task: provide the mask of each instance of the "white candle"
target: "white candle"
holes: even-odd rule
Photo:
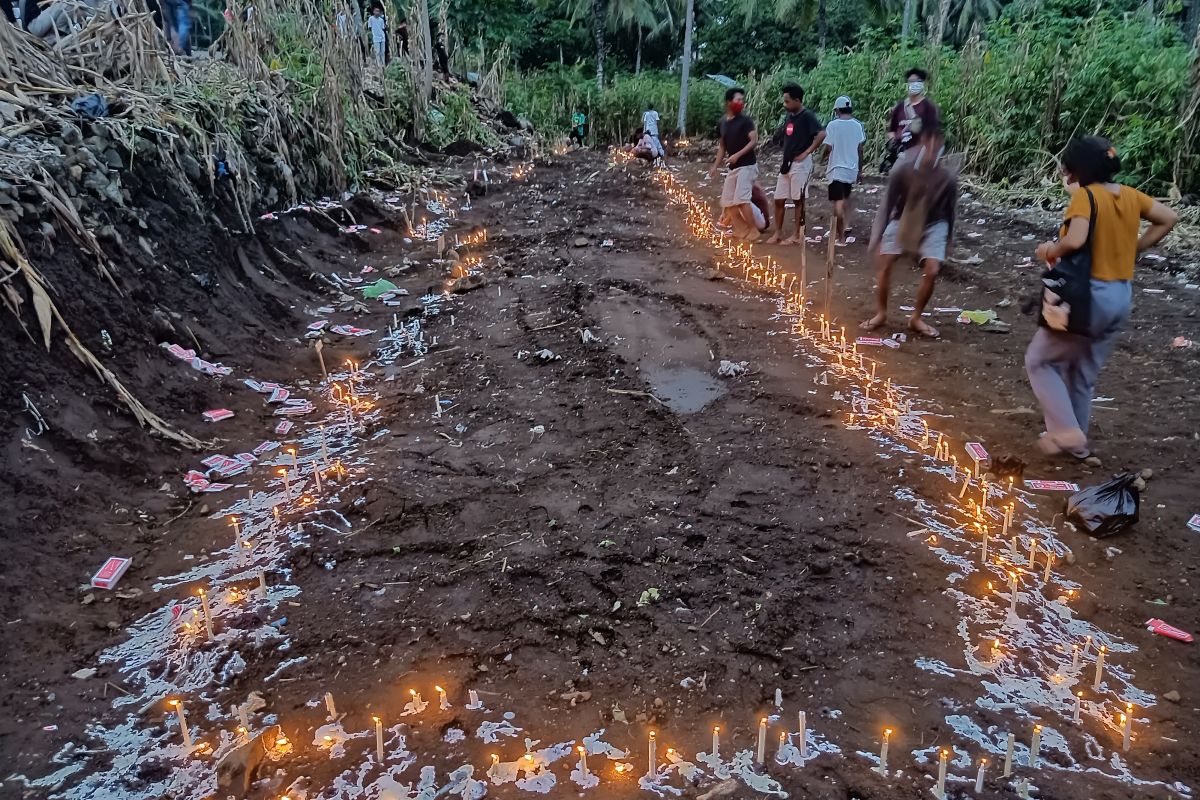
[[[239,705],[235,709],[242,728],[248,732],[250,728],[250,724],[247,712],[244,705]]]
[[[1133,708],[1132,704],[1127,704],[1127,712],[1122,714],[1123,736],[1123,744],[1122,742],[1123,751],[1128,751],[1130,748],[1130,744]]]
[[[1080,659],[1081,651],[1078,644],[1073,644],[1072,669],[1074,670],[1078,670],[1080,666]]]
[[[330,719],[337,719],[337,713],[334,699],[331,692],[325,692],[324,699]]]
[[[1016,615],[1018,592],[1017,587],[1016,576],[1015,572],[1010,572],[1010,593],[1011,597],[1010,608],[1010,614]]]
[[[319,427],[321,452],[323,461],[327,468],[329,460],[329,455],[327,450],[325,429],[323,425]]]
[[[494,778],[498,771],[499,759],[497,754],[491,754],[491,760],[492,762],[486,773],[489,778]]]
[[[1042,726],[1036,724],[1033,729],[1033,733],[1030,748],[1030,768],[1037,768],[1038,764],[1038,758],[1040,750],[1040,743]]]
[[[178,700],[172,700],[171,704],[174,708],[178,716],[183,744],[187,748],[191,748],[193,743],[182,703]]]
[[[439,706],[440,710],[446,710],[452,707],[448,700],[445,690],[439,686],[435,686],[436,691],[438,692],[439,700]]]
[[[799,723],[799,732],[801,757],[807,760],[808,754],[807,747],[806,712],[798,711]]]
[[[1003,777],[1009,777],[1012,773],[1012,768],[1015,740],[1015,735],[1010,733],[1007,735],[1007,746],[1004,765]]]
[[[279,470],[278,474],[282,476],[285,488],[285,495],[288,500],[291,500],[290,491],[290,482],[287,468]]]
[[[779,743],[776,756],[776,762],[781,764],[786,763],[785,749],[786,739],[786,734],[784,731],[780,731],[779,736]]]
[[[273,507],[273,513],[275,521],[277,527],[281,525],[281,518],[280,509],[278,505]]]
[[[268,598],[268,591],[265,570],[259,568],[258,572],[259,582],[261,591],[264,598]]]
[[[297,453],[295,448],[287,448],[286,452],[291,456],[293,466],[298,467],[298,462]]]
[[[1043,578],[1045,583],[1049,583],[1051,576],[1051,572],[1054,559],[1053,555],[1048,550],[1045,569]]]
[[[313,470],[313,476],[314,476],[316,492],[321,494],[322,490],[321,477],[321,472],[318,466],[314,463]]]
[[[1073,722],[1080,725],[1081,717],[1082,691],[1078,691],[1076,695],[1073,718]]]
[[[765,760],[765,753],[767,726],[767,720],[765,717],[760,719],[758,734],[758,742],[756,756],[756,763],[762,765]]]
[[[1106,646],[1102,646],[1099,648],[1096,665],[1095,675],[1093,685],[1093,689],[1098,690],[1101,684],[1106,650]]]
[[[712,743],[711,754],[713,758],[719,758],[719,732],[720,730],[719,726],[714,726],[712,734]]]
[[[948,752],[945,748],[940,751],[938,778],[937,787],[935,791],[935,796],[941,800],[945,800],[946,796],[945,791],[945,785],[947,772]]]
[[[885,776],[888,771],[887,762],[890,736],[893,731],[890,729],[884,729],[880,752],[880,770]]]
[[[987,758],[982,758],[980,761],[976,777],[975,788],[976,793],[982,793],[984,789],[984,784],[985,770],[987,762]]]
[[[653,779],[656,774],[656,735],[654,731],[650,731],[648,738],[648,770],[646,774],[646,778]]]
[[[382,762],[384,758],[384,743],[383,728],[381,718],[377,716],[372,716],[375,726],[377,757]]]
[[[230,523],[234,530],[235,538],[240,550],[241,540],[241,530],[238,518],[235,516],[230,516]]]
[[[986,564],[988,553],[988,534],[986,528],[984,528],[983,535],[981,557],[981,562]]]
[[[1014,510],[1014,506],[1011,502],[1005,509],[1005,511],[1002,536],[1007,536],[1009,528],[1011,524]]]
[[[468,691],[469,699],[469,704],[472,706],[479,706],[479,699],[478,694],[476,690],[472,689]]]
[[[210,639],[214,638],[213,624],[211,612],[206,591],[202,587],[198,591],[201,601],[205,626],[207,634]]]
[[[579,754],[579,770],[585,778],[590,775],[587,764],[586,757],[586,748],[578,745],[577,750]]]
[[[1036,556],[1038,548],[1038,544],[1037,540],[1031,538],[1030,546],[1029,563],[1032,570],[1036,562]]]

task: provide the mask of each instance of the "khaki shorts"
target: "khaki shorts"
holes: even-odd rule
[[[949,227],[948,222],[940,221],[928,225],[923,232],[919,256],[920,260],[931,260],[941,262],[945,261],[948,243]],[[893,220],[885,227],[879,251],[883,255],[901,255],[903,249],[898,242],[899,220]]]
[[[720,202],[720,207],[724,208],[751,203],[753,194],[753,186],[758,174],[757,163],[729,170],[725,177]]]
[[[807,188],[813,167],[812,157],[810,156],[802,161],[794,161],[788,173],[779,175],[774,194],[775,201],[788,200],[799,200],[806,196]]]

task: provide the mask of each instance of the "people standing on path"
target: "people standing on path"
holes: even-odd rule
[[[714,178],[722,164],[728,171],[724,180],[720,202],[723,220],[736,216],[748,229],[757,230],[757,224],[751,207],[758,170],[755,152],[758,136],[753,120],[743,113],[745,102],[745,90],[733,86],[725,92],[726,113],[720,124],[718,148],[715,161],[709,172],[709,179]]]
[[[926,97],[928,74],[922,69],[913,67],[905,73],[906,97],[892,109],[888,125],[888,147],[881,168],[882,173],[887,174],[897,165],[903,163],[921,141],[922,133],[927,130],[942,131],[940,112],[934,103]],[[886,223],[883,213],[888,204],[886,184],[884,194],[880,199],[879,210],[872,225],[871,238],[872,247],[877,246],[882,236],[883,228]]]
[[[374,6],[367,20],[367,26],[370,33],[375,58],[380,65],[386,65],[387,58],[386,47],[387,36],[386,31],[386,21],[381,6]]]
[[[919,136],[911,156],[897,165],[890,175],[880,216],[884,223],[880,240],[870,245],[877,255],[876,314],[861,324],[862,329],[872,331],[886,325],[891,270],[901,255],[915,256],[922,267],[922,278],[907,328],[915,334],[936,338],[939,334],[936,328],[923,321],[922,314],[930,299],[953,232],[958,192],[957,175],[940,162],[944,141],[940,129],[925,128]]]
[[[826,178],[828,182],[828,195],[834,209],[835,229],[831,234],[836,236],[837,245],[841,246],[848,243],[849,226],[847,220],[847,211],[853,186],[861,181],[861,168],[865,138],[865,132],[862,125],[854,116],[851,98],[841,95],[834,102],[835,118],[826,125],[824,143],[826,150]]]
[[[775,202],[775,232],[766,244],[804,244],[805,199],[813,167],[813,154],[825,140],[826,134],[821,123],[813,112],[803,106],[804,91],[798,85],[790,84],[782,90],[783,104],[787,112],[784,123],[784,144],[781,164],[774,196]],[[795,234],[786,240],[782,240],[786,203],[790,199],[794,204]]]
[[[1040,244],[1035,256],[1053,267],[1060,259],[1071,258],[1075,267],[1090,266],[1090,285],[1076,302],[1076,308],[1045,308],[1038,328],[1025,354],[1025,365],[1031,386],[1043,412],[1046,428],[1039,440],[1039,449],[1048,454],[1067,453],[1082,460],[1091,456],[1088,435],[1091,405],[1096,379],[1129,315],[1131,306],[1131,286],[1137,254],[1159,243],[1171,230],[1179,219],[1174,211],[1141,192],[1113,181],[1122,164],[1109,140],[1091,136],[1072,141],[1062,155],[1063,181],[1071,195],[1058,240]],[[1142,219],[1151,224],[1141,233]],[[1074,315],[1074,326],[1066,321]]]
[[[642,117],[642,125],[644,133],[650,137],[654,146],[654,151],[655,159],[665,159],[665,151],[660,138],[659,129],[660,117],[653,105],[649,105]]]
[[[571,129],[569,135],[569,140],[581,147],[583,147],[586,133],[586,115],[577,109],[572,113],[571,120]]]

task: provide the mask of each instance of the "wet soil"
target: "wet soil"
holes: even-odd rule
[[[364,449],[372,480],[341,500],[349,532],[320,534],[294,553],[289,579],[302,593],[287,610],[288,653],[263,651],[206,698],[223,707],[259,690],[293,741],[306,743],[323,716],[313,699],[333,690],[351,728],[368,729],[371,712],[394,719],[412,686],[478,690],[490,707],[514,710],[529,736],[549,744],[607,728],[606,740],[641,755],[649,729],[685,753],[703,749],[713,724],[739,749],[753,747],[756,724],[781,689],[787,714],[806,709],[813,727],[844,750],[801,769],[768,768],[794,797],[922,797],[937,770],[906,752],[954,743],[946,710],[975,701],[978,679],[920,670],[920,657],[961,664],[956,607],[945,593],[945,568],[911,532],[893,493],[901,481],[929,493],[941,491],[903,462],[881,460],[873,440],[842,425],[846,407],[832,398],[762,296],[729,280],[711,280],[710,252],[694,243],[639,164],[608,171],[602,156],[577,152],[480,198],[465,220],[489,229],[487,282],[424,323],[434,340],[425,358],[379,385],[381,414]],[[1200,537],[1184,525],[1194,512],[1200,405],[1192,401],[1200,349],[1172,350],[1175,335],[1200,340],[1195,297],[1169,273],[1179,260],[1141,267],[1134,319],[1101,379],[1094,431],[1100,470],[1036,457],[1031,443],[1040,429],[1020,360],[1034,324],[1014,311],[1037,277],[1032,267],[1015,267],[1047,230],[988,207],[967,208],[961,250],[984,263],[945,269],[933,305],[998,310],[1012,333],[987,333],[937,314],[943,336],[878,354],[895,381],[917,386],[953,437],[1027,459],[1026,476],[1094,483],[1121,469],[1154,469],[1135,530],[1103,542],[1064,532],[1077,557],[1073,577],[1088,588],[1087,619],[1140,647],[1123,662],[1146,691],[1181,695],[1144,711],[1151,721],[1128,760],[1138,777],[1195,784],[1200,777],[1196,710],[1200,665],[1193,646],[1153,636],[1140,626],[1150,616],[1195,628]],[[55,390],[33,398],[51,427],[23,446],[19,427],[4,441],[11,558],[7,558],[0,758],[8,773],[44,774],[46,761],[95,717],[110,721],[123,678],[112,666],[83,681],[69,677],[123,637],[122,626],[163,605],[151,584],[229,538],[223,523],[206,516],[228,501],[187,495],[179,478],[199,457],[145,437],[88,376],[24,343],[5,361],[11,387],[27,372]],[[445,280],[430,251],[405,245],[393,221],[376,209],[360,209],[356,218],[383,231],[347,238],[315,215],[281,220],[242,244],[248,267],[218,238],[185,246],[188,262],[217,278],[213,288],[135,260],[141,304],[121,303],[87,269],[59,253],[52,276],[76,275],[78,286],[64,290],[88,342],[110,331],[113,364],[155,411],[195,433],[224,438],[219,453],[246,450],[268,437],[274,421],[238,383],[249,376],[303,387],[321,374],[302,338],[311,310],[330,301],[323,276],[415,262],[395,281],[416,297]],[[839,251],[834,313],[846,329],[868,313],[872,271],[862,243]],[[451,709],[411,734],[408,745],[442,767],[486,763],[490,747],[442,744],[445,729],[472,725]],[[1043,771],[1036,776],[1043,798],[1168,797],[1165,789],[1130,788],[1103,776]],[[161,306],[184,347],[195,333],[204,357],[235,368],[229,379],[209,379],[160,352],[149,318]],[[135,563],[118,588],[142,593],[125,599],[79,586],[109,554],[131,555]],[[346,765],[303,749],[281,771],[324,788]],[[856,751],[876,752],[882,728],[891,726],[896,777],[881,778]],[[377,330],[420,307],[330,317]],[[325,359],[366,358],[375,343],[370,337],[330,343]],[[982,720],[1016,732],[1029,726],[1008,709],[979,711]],[[88,317],[88,294],[111,298],[108,320]],[[218,405],[238,415],[206,429],[199,412]],[[910,302],[916,280],[894,280],[896,306]],[[720,361],[748,362],[745,375],[717,378]],[[604,797],[636,794],[629,779],[604,784]],[[684,162],[679,174],[698,188],[704,165]],[[142,725],[162,728],[163,710],[141,710]],[[276,796],[278,779],[252,789],[252,797]],[[1012,796],[994,777],[981,797]],[[829,215],[816,188],[811,219]],[[770,248],[780,261],[796,259],[796,248]],[[274,678],[284,658],[308,658]],[[875,196],[864,192],[861,231]],[[810,275],[824,252],[810,249]],[[8,398],[22,427],[32,423]]]

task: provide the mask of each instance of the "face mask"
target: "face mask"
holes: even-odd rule
[[[741,113],[744,108],[744,100],[735,100],[730,103],[729,107],[732,113],[736,115]]]
[[[915,96],[921,94],[924,90],[924,81],[913,81],[908,84],[908,90],[909,94]]]

